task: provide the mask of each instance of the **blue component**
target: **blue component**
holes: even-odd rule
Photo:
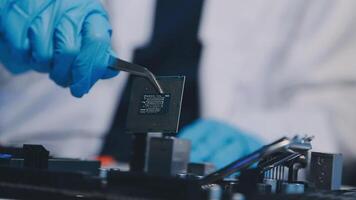
[[[212,163],[219,169],[236,160],[242,157],[251,153],[261,147],[262,143],[256,138],[232,126],[218,121],[201,119],[188,126],[184,128],[181,132],[179,137],[182,138],[191,140],[192,143],[191,162],[196,162],[200,163],[205,162]]]
[[[50,78],[59,85],[65,87],[70,87],[72,94],[78,98],[89,92],[94,83],[100,79],[110,78],[118,74],[114,71],[108,68],[108,64],[110,55],[114,55],[111,45],[111,28],[107,14],[98,0],[62,0],[58,1],[50,0],[23,1],[5,0],[1,0],[0,5],[0,60],[10,72],[16,74],[31,70],[48,73]]]
[[[12,155],[10,154],[0,154],[0,159],[11,159],[12,157]]]

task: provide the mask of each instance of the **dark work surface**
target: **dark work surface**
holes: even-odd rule
[[[339,191],[325,191],[305,193],[306,194],[290,195],[283,194],[275,195],[258,195],[254,197],[248,198],[246,199],[249,200],[299,200],[352,200],[356,199],[356,191],[354,190],[341,190]]]

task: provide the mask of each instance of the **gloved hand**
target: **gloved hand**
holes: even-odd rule
[[[15,74],[24,72],[31,69],[41,72],[49,73],[50,78],[59,85],[65,87],[70,87],[72,94],[77,97],[80,97],[87,93],[97,80],[106,78],[110,78],[118,74],[115,71],[108,69],[109,55],[113,53],[110,42],[111,38],[111,28],[109,23],[107,14],[98,0],[0,0],[0,62],[3,63],[8,70]]]
[[[181,138],[187,139],[191,140],[192,144],[192,150],[190,158],[191,162],[196,162],[200,163],[204,162],[213,163],[217,168],[221,168],[233,161],[238,159],[256,150],[262,146],[262,143],[257,139],[231,126],[224,123],[213,120],[208,120],[200,119],[188,126],[183,128],[179,136]]]

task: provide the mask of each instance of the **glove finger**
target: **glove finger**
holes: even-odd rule
[[[211,131],[213,132],[205,132],[204,135],[210,135],[203,140],[197,141],[192,142],[192,146],[196,146],[192,149],[191,157],[197,159],[198,157],[201,161],[205,162],[214,152],[218,151],[220,147],[222,147],[223,144],[219,138],[216,138],[216,136],[214,136],[214,130]]]
[[[2,63],[6,69],[10,71],[11,73],[16,74],[22,73],[27,71],[30,69],[29,65],[22,62],[21,61],[20,59],[13,58],[10,52],[10,50],[9,48],[1,38],[1,35],[0,37],[0,63]]]
[[[16,73],[22,71],[17,66],[12,64],[12,60],[16,62],[17,61],[27,62],[29,58],[28,55],[30,45],[29,44],[29,40],[27,36],[28,29],[29,28],[25,25],[29,23],[28,15],[21,14],[28,12],[22,8],[20,1],[19,5],[12,2],[8,2],[3,9],[1,15],[1,22],[0,31],[2,35],[3,45],[4,43],[3,50],[7,55],[3,55],[3,61],[7,68],[12,72]]]
[[[1,26],[2,30],[0,32],[2,32],[5,43],[9,49],[9,54],[11,55],[12,59],[16,59],[15,63],[24,63],[28,64],[31,60],[30,61],[31,50],[29,36],[29,25],[35,17],[39,15],[42,10],[51,1],[45,0],[37,0],[35,1],[13,1],[6,4],[2,11]],[[12,70],[17,71],[21,71],[23,67],[20,64],[20,69],[16,69],[16,65],[14,65]]]
[[[53,67],[50,73],[50,78],[56,83],[61,86],[66,87],[70,85],[72,81],[71,67],[75,59],[80,51],[82,38],[80,33],[81,29],[77,27],[81,27],[80,23],[81,20],[74,17],[70,17],[72,13],[68,13],[67,16],[63,17],[60,22],[56,28],[54,37],[55,39],[55,51]]]
[[[194,123],[183,130],[180,137],[191,140],[192,144],[191,159],[194,162],[203,162],[215,151],[225,143],[220,140],[224,138],[219,136],[219,126],[216,122],[212,120],[208,120],[200,119]]]
[[[83,35],[81,51],[78,56],[75,60],[72,69],[72,73],[73,83],[71,86],[71,91],[73,96],[80,97],[89,92],[90,88],[94,85],[96,81],[103,77],[107,74],[107,68],[109,60],[111,48],[110,39],[110,33],[111,29],[108,20],[105,15],[95,13],[89,16],[84,23],[83,28]]]
[[[0,37],[1,37],[4,31],[5,26],[4,28],[3,23],[3,19],[5,19],[6,11],[6,9],[7,11],[11,2],[9,1],[0,1]]]
[[[112,68],[107,68],[106,72],[105,73],[101,79],[109,79],[114,77],[118,75],[119,72],[116,70],[110,69]],[[117,57],[117,56],[112,49],[111,51],[110,49],[110,56],[112,56]]]
[[[33,20],[28,32],[30,42],[31,52],[31,67],[35,70],[41,72],[49,72],[53,61],[54,49],[53,45],[54,41],[54,26],[56,23],[56,16],[57,16],[56,12],[59,12],[58,9],[53,9],[56,3],[52,3],[45,8],[41,13],[37,15],[35,19]]]
[[[114,77],[118,75],[119,73],[119,71],[108,68],[104,74],[101,79],[109,79]]]
[[[210,125],[207,121],[209,120],[198,119],[200,120],[197,120],[191,124],[183,128],[180,132],[179,137],[182,138],[191,140],[191,142],[204,140],[207,136],[206,132],[210,130]],[[194,149],[194,146],[193,147]]]
[[[207,137],[205,137],[204,140],[198,141],[199,144],[197,148],[193,154],[199,154],[204,162],[210,161],[211,157],[217,153],[215,152],[219,152],[224,150],[224,148],[234,142],[235,139],[238,134],[235,129],[232,128],[228,126],[223,126],[217,122],[211,121],[210,126],[208,131],[203,134]]]

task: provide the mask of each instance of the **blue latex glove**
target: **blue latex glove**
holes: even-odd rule
[[[0,0],[0,60],[8,70],[15,74],[24,72],[31,69],[41,72],[49,73],[50,78],[59,85],[65,87],[70,87],[72,95],[80,97],[87,93],[97,80],[106,78],[110,78],[118,74],[115,71],[108,69],[109,55],[113,54],[110,42],[111,38],[111,28],[109,23],[107,14],[98,0]]]
[[[196,162],[200,163],[205,162],[213,163],[218,168],[223,167],[231,162],[244,156],[256,150],[262,146],[262,143],[257,139],[231,126],[224,123],[213,120],[207,120],[201,119],[188,126],[183,129],[178,137],[191,140],[192,143],[191,162]]]

